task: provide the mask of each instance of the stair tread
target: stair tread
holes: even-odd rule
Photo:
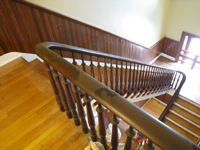
[[[166,119],[165,118],[163,122],[170,127],[179,133],[193,142],[196,143],[197,139],[196,137],[184,130],[173,123]]]
[[[176,101],[177,103],[191,110],[197,114],[200,115],[200,108],[199,107],[192,104],[188,102],[187,101],[180,98],[177,98]],[[197,103],[196,105],[198,105]]]
[[[171,110],[172,110],[178,113],[179,114],[180,114],[184,117],[199,125],[200,125],[200,119],[196,116],[195,116],[192,114],[179,107],[175,105],[174,104],[171,108]]]
[[[165,116],[173,120],[182,126],[186,128],[192,132],[198,134],[198,132],[200,136],[200,125],[199,128],[194,125],[191,123],[187,121],[175,114],[171,112],[170,112]]]
[[[156,118],[159,118],[160,114],[161,115],[165,108],[165,106],[162,106],[164,105],[160,103],[154,99],[150,99],[148,102],[142,109]]]

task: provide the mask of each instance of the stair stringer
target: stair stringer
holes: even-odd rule
[[[131,102],[138,102],[144,100],[145,100],[159,96],[167,93],[169,91],[167,90],[164,91],[155,93],[143,96],[142,97],[143,93],[142,94],[141,93],[139,97],[135,96],[134,98],[131,98],[132,95],[131,95],[127,98],[125,98]],[[124,97],[128,96],[127,95],[127,94],[123,96]]]

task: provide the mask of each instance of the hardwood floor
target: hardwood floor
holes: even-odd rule
[[[36,71],[21,57],[5,65],[0,68],[0,126],[0,144],[1,150],[22,149],[26,150],[35,149],[53,149],[51,150],[59,149],[61,150],[66,149],[70,150],[79,149],[81,150],[88,145],[87,138],[86,137],[90,134],[84,135],[80,127],[75,126],[73,120],[68,119],[65,113],[61,113],[56,103],[53,91],[47,78],[42,76]]]

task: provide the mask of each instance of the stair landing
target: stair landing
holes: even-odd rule
[[[161,56],[152,64],[156,65],[166,67],[170,69],[180,70],[186,74],[186,80],[180,92],[180,96],[181,95],[185,97],[186,97],[196,103],[200,105],[200,78],[199,80],[200,73],[200,69],[195,67],[194,69],[191,69],[186,66],[182,64],[177,63],[173,61]]]
[[[21,57],[20,57],[10,62],[5,65],[0,67],[0,96],[0,146],[2,150],[11,149],[22,149],[26,150],[35,149],[53,149],[51,150],[59,149],[61,150],[66,149],[71,150],[78,149],[82,150],[88,145],[87,139],[88,135],[83,134],[81,128],[74,125],[73,120],[69,120],[66,116],[66,114],[61,112],[60,111],[56,103],[53,91],[47,78],[41,75],[28,63]]]

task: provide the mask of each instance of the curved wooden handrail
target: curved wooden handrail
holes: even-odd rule
[[[42,58],[43,60],[54,68],[56,68],[62,75],[66,77],[92,97],[107,108],[134,128],[150,139],[150,140],[158,145],[162,148],[169,150],[178,150],[185,149],[189,150],[196,149],[200,149],[197,145],[187,139],[172,129],[170,128],[160,121],[154,118],[115,92],[86,73],[64,59],[50,50],[50,48],[64,49],[68,49],[68,46],[56,43],[42,43],[36,46],[35,50],[38,56]]]
[[[38,47],[42,46],[46,47],[50,49],[55,49],[67,51],[76,53],[80,53],[94,56],[99,57],[99,56],[105,58],[110,58],[114,60],[116,60],[130,62],[138,64],[142,64],[148,66],[151,66],[156,68],[160,68],[168,70],[172,70],[165,67],[162,67],[155,65],[152,64],[150,65],[147,63],[146,63],[136,60],[128,58],[115,55],[103,53],[101,52],[90,50],[82,48],[69,45],[53,42],[44,42],[39,44],[38,44],[35,49]]]
[[[176,90],[171,99],[167,105],[162,113],[159,118],[159,120],[163,121],[166,115],[169,111],[170,109],[173,105],[173,104],[177,98],[182,87],[186,79],[186,76],[183,72],[179,71],[175,71],[180,73],[184,76],[183,77],[180,84],[179,85],[179,86]]]

